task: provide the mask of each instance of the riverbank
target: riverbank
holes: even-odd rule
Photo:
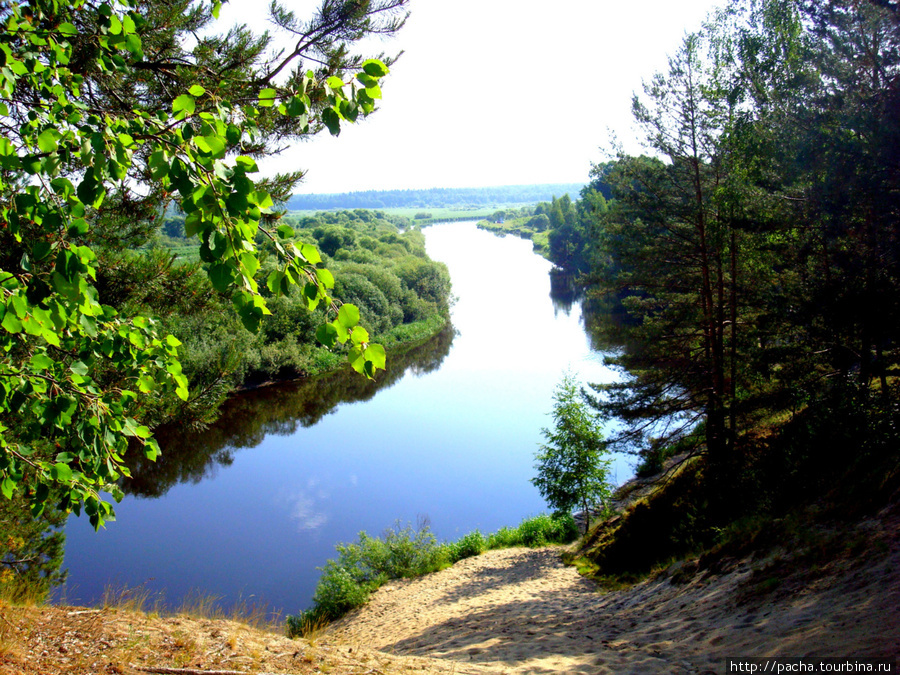
[[[721,672],[726,656],[900,657],[900,624],[895,613],[900,605],[900,498],[876,516],[842,532],[847,549],[809,566],[801,551],[776,551],[762,558],[723,559],[704,569],[695,562],[681,563],[628,589],[605,591],[560,561],[560,548],[496,550],[461,562],[447,570],[419,579],[394,583],[378,591],[369,603],[333,626],[328,639],[408,656],[433,657],[458,663],[458,673],[545,673],[676,674]]]
[[[896,496],[883,511],[841,533],[848,545],[839,553],[810,565],[803,551],[776,551],[764,556],[717,560],[712,566],[689,560],[627,589],[605,590],[560,562],[560,547],[490,551],[423,578],[392,582],[375,593],[369,603],[310,640],[292,639],[236,621],[179,616],[164,618],[147,612],[62,607],[0,608],[0,675],[23,675],[177,673],[181,675],[258,672],[295,675],[327,672],[342,675],[384,674],[454,675],[549,673],[712,675],[722,672],[726,656],[900,657],[900,625],[895,612],[900,603],[900,496]]]
[[[384,347],[388,359],[402,356],[436,338],[445,330],[452,327],[449,315],[443,314],[436,314],[426,319],[397,326],[383,336],[378,336],[379,343]],[[344,354],[322,347],[316,346],[322,357],[315,360],[319,367],[312,367],[300,374],[291,373],[281,377],[255,381],[247,381],[236,387],[229,395],[231,397],[262,388],[293,383],[300,385],[350,370]]]
[[[532,242],[534,252],[544,258],[553,262],[550,258],[548,231],[539,231],[526,225],[527,217],[523,217],[500,223],[488,219],[479,221],[476,227],[500,236],[513,235]]]

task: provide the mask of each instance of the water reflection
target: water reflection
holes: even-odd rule
[[[42,602],[55,584],[61,583],[67,574],[61,568],[64,553],[65,535],[60,529],[67,516],[48,502],[42,515],[34,517],[26,498],[17,494],[10,498],[0,497],[0,573],[0,602],[23,603]]]
[[[286,497],[282,500],[287,505],[291,520],[295,522],[298,532],[312,532],[320,529],[329,522],[329,517],[325,509],[320,505],[330,499],[331,495],[318,478],[309,478],[306,488]],[[353,476],[350,483],[357,484]]]
[[[619,298],[599,294],[596,290],[590,290],[578,282],[577,276],[556,267],[549,272],[550,284],[550,296],[556,317],[562,314],[568,317],[574,308],[580,309],[584,330],[590,342],[590,349],[595,352],[613,354],[624,348],[626,339],[625,327],[632,321],[625,310]]]
[[[633,327],[635,321],[627,312],[618,298],[607,296],[602,296],[588,292],[582,300],[581,307],[584,320],[584,330],[590,341],[591,349],[600,352],[615,354],[625,350],[633,351],[636,346],[631,343],[628,337],[627,328]]]
[[[553,305],[555,316],[561,312],[568,316],[571,312],[574,303],[582,298],[581,288],[575,283],[575,275],[555,267],[549,272],[550,284],[550,297]]]
[[[223,408],[220,421],[201,432],[189,432],[177,427],[162,427],[155,433],[163,452],[156,462],[150,462],[134,452],[131,467],[133,478],[123,484],[124,491],[132,496],[157,499],[178,483],[196,483],[214,476],[219,466],[229,466],[234,462],[234,450],[257,447],[268,435],[291,436],[301,427],[311,427],[336,409],[339,404],[370,400],[377,392],[391,387],[408,373],[418,376],[437,370],[450,350],[456,331],[450,325],[433,338],[404,352],[390,354],[387,369],[374,380],[367,380],[348,368],[341,371],[303,382],[277,385],[243,393],[227,402]],[[294,510],[299,521],[310,523],[316,522],[308,496],[296,495]]]

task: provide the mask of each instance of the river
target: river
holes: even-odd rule
[[[140,467],[125,499],[116,508],[118,520],[95,534],[85,518],[69,518],[65,562],[70,578],[56,599],[72,604],[95,604],[107,589],[140,588],[175,608],[190,594],[216,597],[226,607],[238,602],[265,603],[288,614],[309,606],[320,566],[333,555],[335,543],[354,540],[362,529],[375,535],[398,521],[404,524],[426,520],[439,539],[454,539],[476,528],[487,533],[548,510],[533,485],[533,454],[542,440],[541,428],[551,426],[552,392],[566,369],[586,381],[608,381],[613,377],[584,331],[580,303],[551,298],[550,263],[532,252],[530,242],[513,237],[499,238],[465,222],[434,225],[425,230],[429,256],[448,265],[456,297],[450,330],[402,358],[375,385],[345,373],[305,385],[280,386],[254,392],[228,407],[219,423],[201,435],[163,443],[163,456],[156,466]],[[619,483],[631,474],[629,461],[618,457],[612,472]]]

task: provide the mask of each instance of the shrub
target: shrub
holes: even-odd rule
[[[576,522],[571,514],[566,514],[561,516],[558,515],[551,518],[552,524],[550,539],[552,543],[569,543],[578,538],[580,534]]]
[[[487,541],[480,531],[476,529],[466,535],[456,542],[449,545],[449,554],[450,562],[454,564],[463,559],[479,555],[488,549]]]
[[[523,545],[530,546],[542,546],[547,544],[547,532],[549,528],[549,516],[542,515],[523,522],[519,527],[520,535]]]
[[[406,256],[396,267],[394,271],[406,287],[415,292],[418,297],[439,307],[445,307],[450,292],[451,284],[448,270],[442,262],[428,261],[412,256]]]
[[[308,347],[310,354],[311,372],[315,374],[336,370],[342,366],[345,360],[341,354],[332,352],[323,347],[316,346]]]
[[[487,539],[487,548],[490,550],[515,547],[523,545],[520,533],[518,528],[503,527],[496,532],[489,535]]]
[[[317,610],[331,620],[335,620],[356,607],[363,605],[368,599],[369,595],[387,580],[387,576],[363,567],[354,568],[346,566],[341,559],[337,561],[329,560],[324,567],[313,598]]]
[[[570,514],[550,516],[542,514],[533,518],[523,521],[518,528],[519,534],[523,545],[531,547],[543,546],[553,543],[567,543],[573,541],[578,535],[578,530],[573,518]]]
[[[337,280],[334,291],[334,296],[344,302],[349,302],[357,306],[363,319],[360,323],[377,334],[386,332],[392,328],[391,319],[391,306],[384,293],[365,277],[356,273],[341,273]],[[399,311],[395,314],[399,317]]]
[[[414,534],[410,526],[400,529],[396,527],[385,532],[384,545],[386,553],[382,570],[391,578],[409,578],[426,574],[437,570],[446,565],[447,559],[445,548],[439,545],[434,535],[427,526],[420,527]],[[379,539],[370,540],[381,543]]]
[[[322,613],[314,610],[303,611],[298,615],[289,615],[286,617],[285,630],[287,637],[291,638],[300,637],[309,638],[318,632],[328,623],[328,619]]]
[[[390,579],[415,577],[440,569],[448,564],[447,549],[439,544],[427,525],[414,530],[410,525],[400,529],[399,524],[386,531],[383,538],[372,537],[364,532],[360,532],[358,542],[337,545],[338,559],[326,562],[313,597],[313,608],[295,616],[287,616],[286,629],[289,635],[302,635],[308,627],[324,620],[333,621],[366,602],[371,593]]]

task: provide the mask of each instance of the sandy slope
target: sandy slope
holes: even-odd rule
[[[857,550],[787,573],[794,566],[777,564],[777,559],[723,561],[716,573],[700,572],[681,585],[661,577],[622,591],[604,591],[559,561],[559,548],[517,549],[489,552],[431,576],[391,584],[377,592],[371,602],[332,627],[332,637],[340,641],[398,654],[445,659],[459,663],[455,673],[668,673],[723,673],[726,656],[900,656],[900,508],[896,505],[847,534],[848,539],[865,542]]]
[[[371,602],[312,640],[292,640],[233,621],[171,617],[122,610],[55,607],[0,607],[0,675],[136,675],[147,672],[188,674],[249,672],[300,675],[475,675],[483,673],[724,674],[726,656],[900,656],[900,495],[890,508],[851,529],[832,532],[831,545],[810,554],[779,550],[765,559],[722,559],[690,575],[691,564],[681,566],[679,574],[646,581],[627,590],[604,591],[559,561],[560,548],[503,550],[463,561],[448,570],[415,580],[395,582],[377,592]]]

